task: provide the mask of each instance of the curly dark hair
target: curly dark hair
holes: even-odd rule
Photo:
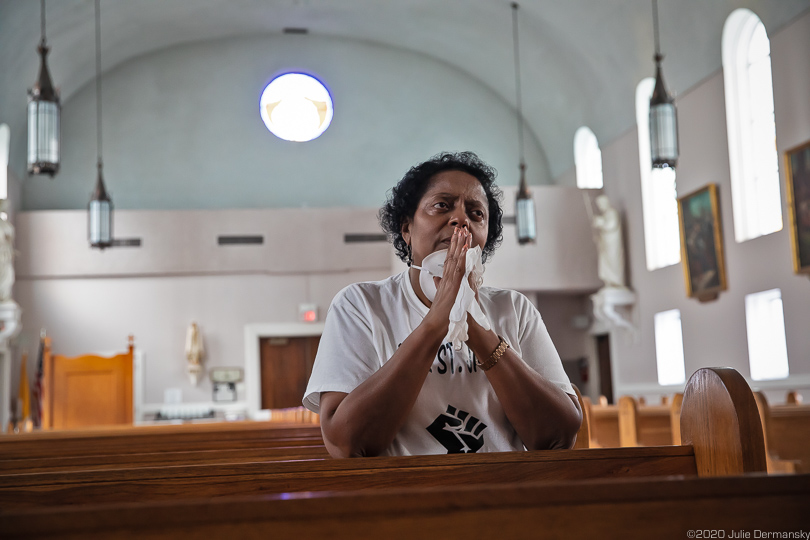
[[[439,173],[447,171],[460,171],[470,174],[480,181],[487,197],[489,218],[487,240],[483,248],[483,262],[487,261],[502,242],[502,220],[503,212],[501,208],[502,193],[495,183],[497,173],[495,169],[483,162],[475,153],[467,151],[455,153],[444,152],[436,155],[424,162],[412,167],[389,193],[388,198],[378,215],[381,226],[392,242],[400,259],[404,262],[408,263],[408,247],[401,233],[402,226],[408,218],[413,218],[419,202],[426,191],[431,179]]]

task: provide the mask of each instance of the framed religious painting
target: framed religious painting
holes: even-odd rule
[[[793,264],[795,273],[810,275],[810,141],[786,152],[786,174],[787,194]]]
[[[714,300],[718,297],[719,292],[727,289],[722,233],[717,184],[708,185],[678,199],[679,218],[681,241],[681,260],[684,270],[687,297],[695,298],[702,302]]]

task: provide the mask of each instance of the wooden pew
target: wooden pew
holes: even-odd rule
[[[300,459],[325,459],[330,458],[323,444],[300,446],[259,446],[252,448],[160,452],[149,452],[130,454],[119,454],[84,456],[53,457],[9,460],[0,460],[0,474],[10,473],[59,472],[140,468],[145,467],[161,467],[181,465],[243,463],[274,461],[286,461]]]
[[[646,476],[697,475],[696,458],[690,447],[661,447],[657,448],[607,449],[494,453],[459,455],[388,457],[337,460],[325,459],[164,467],[49,473],[9,474],[0,476],[0,507],[13,508],[110,502],[138,502],[168,500],[185,497],[212,497],[286,492],[475,484]]]
[[[591,447],[623,447],[680,444],[679,418],[682,394],[676,394],[671,401],[663,398],[660,405],[645,405],[629,396],[622,396],[616,405],[592,405],[587,398],[585,406],[589,411],[591,422]]]
[[[672,433],[670,415],[670,407],[662,405],[639,405],[635,399],[629,396],[621,396],[618,404],[620,445],[624,447],[641,446],[655,446],[672,444]]]
[[[757,392],[757,399],[762,411],[763,420],[769,453],[778,461],[794,462],[792,465],[776,463],[776,467],[793,469],[797,472],[810,472],[810,405],[798,404],[792,404],[769,406],[764,394]]]
[[[681,430],[680,417],[683,399],[683,393],[675,393],[670,404],[670,419],[672,434],[672,445],[681,445]]]
[[[593,480],[559,483],[492,484],[481,490],[480,486],[461,486],[356,492],[283,494],[215,500],[191,500],[162,503],[53,508],[9,512],[0,509],[0,536],[8,540],[24,538],[95,539],[138,538],[163,539],[237,538],[246,540],[327,538],[336,540],[361,538],[466,540],[470,538],[564,538],[679,539],[695,537],[687,531],[723,531],[727,539],[733,531],[806,531],[810,489],[807,477],[787,476],[723,477],[719,478],[636,478],[613,481]]]
[[[0,460],[144,453],[249,448],[280,446],[319,446],[323,444],[320,427],[315,425],[277,424],[266,422],[224,422],[218,423],[116,427],[66,431],[40,432],[0,436]]]
[[[766,396],[760,390],[754,393],[757,404],[763,429],[763,433],[766,451],[767,469],[769,473],[784,473],[789,474],[796,473],[800,462],[781,459],[778,455],[774,453],[772,441],[769,441],[768,432],[768,428],[770,421],[770,411]]]
[[[236,423],[147,426],[137,428],[92,430],[31,434],[25,437],[0,437],[0,473],[47,472],[166,466],[181,464],[206,463],[237,463],[299,459],[322,459],[328,457],[322,439],[319,427],[308,425],[280,425],[263,422],[236,422]]]
[[[589,405],[591,424],[590,429],[591,433],[590,446],[596,448],[600,447],[611,448],[620,447],[618,406],[607,404],[606,399],[604,404],[595,405]]]
[[[42,432],[24,437],[0,437],[0,473],[49,472],[80,470],[93,470],[201,463],[235,463],[303,458],[328,457],[318,429],[300,429],[300,425],[282,426],[264,423],[241,422],[235,423],[146,426],[124,429],[110,428],[76,431]],[[196,450],[166,451],[167,445],[180,446],[180,439],[193,437]],[[578,437],[577,448],[588,448],[588,421],[584,418]],[[209,448],[221,445],[223,436],[227,437],[227,444],[238,444],[241,448]],[[269,429],[261,438],[255,440],[255,446],[250,445],[257,432]],[[49,455],[43,455],[41,445],[47,442]],[[103,449],[112,453],[124,449],[126,453],[97,454]],[[277,437],[279,445],[287,442],[288,446],[271,446]],[[204,441],[193,434],[207,434]],[[303,418],[305,424],[312,424],[311,418]],[[294,435],[290,439],[289,427],[294,428]],[[577,389],[581,405],[581,395]]]
[[[186,496],[222,497],[236,494],[447,485],[511,481],[520,482],[649,476],[710,476],[765,471],[764,442],[754,399],[743,377],[733,370],[719,368],[702,370],[693,375],[685,396],[681,419],[684,446],[570,450],[487,454],[406,457],[186,466],[121,470],[7,475],[0,476],[0,506],[14,507],[168,500]]]

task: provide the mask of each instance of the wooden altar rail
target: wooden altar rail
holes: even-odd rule
[[[644,476],[713,476],[765,471],[765,454],[762,432],[753,395],[742,377],[734,369],[700,369],[692,378],[684,400],[681,419],[685,446],[547,451],[472,455],[429,456],[185,466],[60,473],[8,474],[0,476],[0,505],[8,508],[33,506],[165,500],[183,497],[219,497],[250,493],[270,493],[319,490],[348,490],[483,483],[547,481]]]
[[[214,500],[186,500],[157,503],[48,508],[17,511],[0,510],[0,537],[8,540],[24,538],[95,539],[139,538],[162,539],[243,539],[248,540],[322,538],[341,540],[361,538],[466,540],[470,538],[556,538],[677,539],[690,538],[688,531],[722,530],[728,538],[731,531],[798,531],[807,529],[807,508],[810,503],[810,478],[803,476],[758,476],[713,478],[592,480],[557,483],[492,484],[485,486],[454,486],[372,491],[290,493]]]
[[[0,460],[143,453],[251,448],[279,446],[319,446],[323,444],[320,427],[313,425],[279,424],[264,422],[225,422],[223,423],[137,426],[39,432],[0,436]]]

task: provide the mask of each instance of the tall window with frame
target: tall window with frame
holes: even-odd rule
[[[676,186],[676,174],[673,168],[657,169],[652,168],[649,129],[649,104],[655,84],[654,78],[646,78],[639,83],[636,92],[636,112],[638,131],[640,168],[645,247],[647,267],[649,271],[680,263],[680,243]]]
[[[586,126],[582,126],[575,132],[574,143],[574,151],[577,187],[584,189],[599,189],[603,187],[602,154],[596,137],[592,130]]]
[[[756,381],[763,380],[787,378],[789,374],[789,366],[786,339],[784,312],[781,290],[779,288],[745,295],[745,308],[750,370],[752,379]]]
[[[683,336],[680,309],[667,310],[654,314],[654,332],[658,381],[660,385],[670,385],[683,384],[685,380],[685,365],[683,343]]]
[[[776,140],[770,44],[765,27],[757,15],[748,9],[739,8],[727,18],[723,31],[722,46],[733,214],[736,241],[741,242],[781,230],[783,226],[779,180],[779,168]]]

